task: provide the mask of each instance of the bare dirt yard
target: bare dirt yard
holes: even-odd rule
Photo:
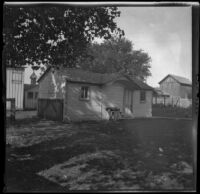
[[[8,123],[6,130],[6,191],[9,192],[19,191],[64,192],[71,190],[91,190],[132,191],[181,190],[194,190],[193,150],[192,137],[192,120],[186,119],[145,119],[125,120],[114,122],[86,122],[69,124],[35,119],[18,120],[14,124]]]

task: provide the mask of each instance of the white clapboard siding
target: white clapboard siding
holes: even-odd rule
[[[138,90],[135,90],[133,94],[133,113],[134,117],[151,117],[152,115],[152,91],[145,91],[146,93],[146,98],[145,102],[140,102],[140,92],[142,91]]]
[[[23,105],[24,87],[24,69],[22,68],[7,68],[6,71],[6,98],[14,98],[15,100],[15,104],[16,110],[21,110],[23,109]],[[7,108],[9,108],[9,103],[7,103]]]

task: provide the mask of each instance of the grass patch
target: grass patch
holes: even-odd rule
[[[124,120],[116,122],[94,122],[69,124],[42,120],[27,123],[22,121],[15,125],[9,125],[7,129],[7,143],[9,143],[6,152],[6,168],[7,182],[6,184],[8,191],[47,191],[92,190],[142,190],[192,190],[194,186],[193,166],[192,165],[193,159],[192,120],[160,119],[137,119],[133,120]],[[15,141],[10,139],[15,138]]]
[[[192,116],[192,106],[191,106],[187,108],[177,107],[158,105],[160,104],[156,105],[152,105],[152,114],[153,116],[166,117],[174,117],[187,118],[191,118]]]

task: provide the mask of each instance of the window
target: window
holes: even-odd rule
[[[146,100],[146,95],[145,91],[140,91],[140,102],[145,102]]]
[[[33,92],[28,92],[28,99],[33,99]]]
[[[18,71],[14,71],[13,69],[12,76],[12,82],[17,83],[22,83],[22,72]]]
[[[35,99],[39,98],[38,97],[38,92],[35,92]]]
[[[81,92],[80,99],[87,100],[89,100],[89,87],[83,86],[81,88]]]

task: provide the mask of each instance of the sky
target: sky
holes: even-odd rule
[[[168,74],[173,74],[185,77],[191,80],[192,78],[192,26],[191,7],[118,7],[121,13],[120,17],[115,20],[118,26],[119,27],[124,30],[126,38],[132,41],[134,49],[141,49],[148,53],[152,60],[151,63],[151,68],[150,70],[152,75],[147,79],[147,84],[154,87],[159,87],[158,82]],[[32,70],[28,67],[25,71],[25,83],[30,83],[30,77]],[[35,73],[39,76],[39,72]]]

